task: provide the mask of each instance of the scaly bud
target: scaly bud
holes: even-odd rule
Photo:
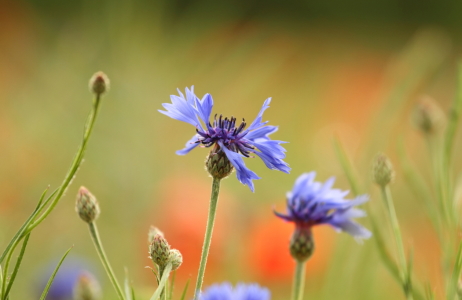
[[[167,241],[162,235],[158,234],[153,238],[153,240],[150,246],[150,257],[155,264],[156,264],[162,269],[166,266],[169,261],[170,255],[170,246]]]
[[[414,109],[412,116],[412,120],[413,124],[425,134],[433,134],[439,130],[443,125],[445,121],[445,114],[439,106],[431,97],[427,96],[422,96]]]
[[[82,220],[88,223],[91,223],[97,219],[100,213],[99,205],[96,199],[86,188],[82,186],[79,190],[76,201],[76,205],[75,207],[76,211],[79,215]]]
[[[215,145],[213,149],[209,154],[206,161],[206,168],[210,175],[214,178],[222,179],[225,178],[232,173],[233,167],[229,160],[225,154],[218,145]]]
[[[179,250],[175,249],[172,249],[170,252],[169,256],[169,260],[172,264],[172,271],[177,270],[181,265],[183,261],[182,255]]]
[[[155,236],[158,235],[162,235],[160,236],[164,237],[164,235],[162,231],[161,231],[156,227],[151,225],[148,234],[148,241],[149,245],[151,245],[153,241]]]
[[[106,74],[100,71],[94,74],[91,78],[89,84],[90,89],[93,93],[97,95],[101,95],[110,89],[109,88],[110,82]]]
[[[79,276],[78,280],[74,286],[73,291],[73,300],[96,300],[101,299],[101,289],[98,283],[94,277],[90,273],[84,272]]]
[[[299,223],[301,224],[296,224],[296,228],[291,238],[290,243],[290,254],[295,260],[299,262],[303,262],[309,259],[314,252],[315,248],[314,240],[312,234],[311,226],[307,224]]]
[[[372,173],[374,182],[383,187],[387,185],[393,180],[394,176],[394,170],[392,165],[391,162],[386,155],[382,153],[378,153],[375,157],[373,162],[372,169]]]

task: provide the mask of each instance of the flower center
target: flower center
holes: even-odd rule
[[[196,131],[200,136],[199,140],[195,143],[202,143],[205,147],[209,147],[220,141],[221,141],[225,147],[232,151],[241,153],[248,158],[254,147],[248,143],[248,141],[242,138],[248,133],[242,133],[247,124],[244,118],[240,125],[236,127],[236,119],[232,115],[231,118],[224,117],[221,114],[217,120],[217,115],[215,115],[213,125],[209,123],[206,131],[202,131],[196,127]]]

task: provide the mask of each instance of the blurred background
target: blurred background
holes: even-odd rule
[[[422,137],[410,124],[409,115],[416,100],[423,94],[429,94],[447,111],[456,90],[456,67],[462,40],[462,2],[450,1],[381,0],[247,1],[176,0],[172,1],[95,1],[13,0],[0,3],[0,247],[4,247],[31,211],[43,190],[50,184],[53,190],[61,183],[80,141],[84,122],[91,106],[92,96],[88,90],[88,80],[95,71],[103,70],[111,79],[111,90],[106,96],[81,169],[67,193],[51,216],[34,231],[11,299],[36,299],[41,285],[66,249],[74,245],[69,258],[70,267],[77,265],[94,273],[102,286],[104,299],[116,299],[115,294],[97,257],[86,227],[73,210],[78,187],[85,185],[99,200],[102,212],[98,224],[102,240],[119,280],[123,280],[125,267],[141,299],[148,299],[157,285],[149,268],[147,233],[150,225],[159,226],[172,246],[183,253],[184,263],[177,273],[175,299],[179,297],[186,282],[191,281],[188,297],[192,295],[205,227],[211,181],[203,167],[208,150],[196,149],[186,156],[174,155],[194,133],[192,126],[171,119],[157,112],[175,91],[194,84],[198,97],[210,92],[215,100],[214,112],[253,120],[266,97],[274,98],[263,118],[281,129],[273,137],[287,142],[287,161],[293,169],[290,175],[268,170],[258,158],[245,163],[263,178],[255,182],[255,194],[239,183],[233,175],[223,182],[215,231],[204,286],[217,282],[257,282],[270,288],[274,300],[289,298],[294,264],[286,250],[293,226],[273,217],[272,209],[284,210],[286,192],[301,173],[316,170],[321,181],[337,176],[336,188],[350,189],[331,144],[335,134],[342,141],[364,183],[364,191],[371,194],[370,206],[379,213],[383,207],[376,188],[370,184],[369,165],[376,151],[385,151],[396,165],[398,173],[393,190],[407,248],[414,248],[416,277],[442,295],[438,243],[421,203],[400,179],[396,150],[399,139],[404,141],[412,159],[424,176],[429,176],[430,166]],[[306,299],[394,299],[401,296],[401,290],[381,263],[373,241],[366,241],[361,245],[345,234],[338,234],[326,226],[315,229],[317,250],[307,266]],[[370,228],[367,218],[359,221]],[[456,170],[462,161],[456,157]]]

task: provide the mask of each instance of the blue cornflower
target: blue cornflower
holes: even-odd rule
[[[215,284],[206,289],[200,296],[198,300],[268,300],[271,298],[269,290],[265,288],[261,287],[257,284],[245,284],[241,283],[237,284],[234,289],[230,283],[225,282],[221,284]]]
[[[366,239],[371,236],[371,232],[351,219],[365,216],[365,211],[353,207],[369,200],[367,195],[358,196],[353,200],[347,200],[343,198],[350,192],[337,189],[332,189],[335,179],[333,176],[324,183],[313,181],[316,175],[315,171],[301,175],[296,181],[292,191],[287,193],[287,214],[274,213],[279,217],[287,221],[294,222],[297,227],[311,228],[313,226],[323,224],[328,224],[338,231],[345,231],[357,239]]]
[[[269,106],[271,98],[266,100],[256,118],[246,129],[247,124],[244,119],[238,126],[236,122],[238,120],[233,117],[229,118],[215,115],[213,123],[210,123],[210,117],[213,105],[213,100],[211,94],[205,94],[201,101],[194,93],[193,87],[190,89],[186,88],[186,97],[178,90],[179,96],[171,95],[171,99],[172,103],[164,103],[163,106],[167,111],[158,110],[162,113],[174,119],[188,123],[196,127],[196,134],[186,143],[185,148],[176,152],[179,155],[184,155],[188,153],[193,149],[201,144],[206,147],[210,147],[214,145],[211,155],[220,154],[224,154],[229,161],[236,170],[238,180],[249,187],[254,192],[254,186],[252,180],[261,178],[255,173],[246,167],[242,157],[249,157],[254,154],[260,157],[268,168],[279,170],[289,174],[290,169],[284,161],[286,151],[280,144],[286,142],[269,139],[269,135],[277,131],[278,126],[266,126],[267,122],[262,122],[262,117],[263,113]]]

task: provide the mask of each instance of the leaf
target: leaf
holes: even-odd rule
[[[133,300],[132,295],[133,290],[131,288],[129,283],[129,279],[128,272],[127,268],[125,268],[125,276],[124,285],[124,289],[126,300]]]
[[[158,300],[167,281],[172,268],[172,264],[170,263],[168,263],[163,272],[161,280],[160,279],[159,285],[152,297],[151,296],[150,300]]]
[[[175,280],[176,274],[176,269],[173,273],[171,280],[171,282],[168,295],[168,300],[171,300],[173,296],[173,292]]]
[[[21,247],[20,253],[16,262],[15,267],[12,273],[7,287],[4,295],[2,296],[5,298],[7,298],[14,282],[15,278],[17,274],[23,258],[28,241],[30,237],[30,234],[31,233],[27,234],[23,242],[22,249]]]
[[[59,262],[52,274],[39,300],[45,300],[46,297],[50,288],[57,273],[61,265],[68,254],[73,247],[73,246],[67,250]]]

